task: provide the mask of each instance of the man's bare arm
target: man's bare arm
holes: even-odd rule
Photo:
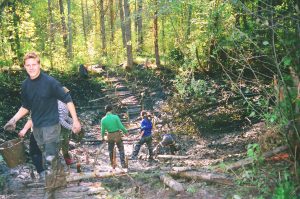
[[[23,107],[21,107],[15,115],[5,124],[4,129],[10,131],[11,131],[15,130],[17,121],[19,120],[27,114],[28,114],[29,110]]]
[[[25,135],[28,131],[33,125],[32,121],[30,118],[26,123],[23,128],[19,133],[19,135],[18,133],[19,137],[24,137]]]
[[[72,131],[75,133],[79,133],[81,130],[81,125],[77,116],[76,110],[74,105],[73,102],[69,102],[68,104],[67,102],[67,106],[71,116],[73,120],[73,124]]]

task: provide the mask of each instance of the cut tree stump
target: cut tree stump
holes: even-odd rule
[[[226,166],[226,170],[228,171],[229,170],[235,170],[241,167],[246,166],[253,163],[254,161],[254,159],[250,157],[249,158],[243,159],[234,163],[230,165]],[[286,145],[282,146],[276,148],[272,150],[262,154],[263,159],[265,159],[273,156],[274,155],[284,151],[288,149],[288,146]]]
[[[183,185],[172,178],[172,177],[167,174],[164,174],[160,176],[160,180],[165,184],[172,189],[177,192],[181,192],[185,190],[184,189]]]
[[[230,176],[225,174],[215,173],[207,171],[182,171],[184,172],[178,171],[170,171],[169,174],[173,176],[184,178],[199,180],[201,180],[209,182],[221,183],[222,184],[233,185],[233,177]]]

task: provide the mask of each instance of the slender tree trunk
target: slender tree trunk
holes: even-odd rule
[[[240,10],[238,6],[235,6],[238,8],[236,8],[235,23],[235,27],[239,29],[240,27]]]
[[[143,0],[138,0],[138,5],[137,20],[138,40],[137,44],[138,48],[137,47],[137,51],[140,55],[142,53],[143,43],[143,31],[142,20]]]
[[[262,18],[262,2],[261,1],[263,0],[258,0],[257,7],[257,12],[258,20],[261,20]]]
[[[63,34],[62,35],[64,46],[65,50],[67,51],[68,46],[67,35],[67,31],[65,19],[64,12],[63,0],[59,0],[60,12],[61,17],[62,31]]]
[[[188,7],[188,12],[187,25],[186,38],[185,39],[187,40],[189,38],[191,30],[191,22],[192,12],[193,8],[191,4],[189,4]]]
[[[16,2],[14,1],[8,4],[11,5],[11,10],[10,8],[8,12],[13,16],[13,24],[10,25],[14,28],[12,30],[11,27],[8,31],[9,35],[8,41],[9,41],[11,48],[11,49],[14,53],[13,59],[14,63],[18,64],[22,62],[22,57],[20,41],[19,34],[19,24],[20,20],[18,15],[16,11]]]
[[[124,16],[124,11],[123,2],[122,4],[123,0],[119,0],[119,4],[120,18],[121,24],[122,38],[123,46],[125,49],[126,45],[125,30],[125,28],[124,21],[125,23]]]
[[[243,26],[245,30],[248,30],[249,26],[248,27],[247,17],[247,13],[242,11],[244,10],[242,8],[241,10],[242,14]],[[241,1],[244,6],[244,0],[241,0]]]
[[[98,5],[97,4],[97,0],[93,0],[94,14],[95,28],[96,30],[97,26],[98,22],[97,24],[98,19],[97,16],[97,11]]]
[[[67,3],[68,7],[68,58],[71,59],[73,58],[73,43],[72,40],[73,42],[72,38],[73,40],[72,35],[72,26],[71,11],[71,0],[68,0],[68,5]]]
[[[87,40],[86,29],[85,16],[84,11],[84,7],[83,0],[81,0],[82,18],[83,32],[84,39],[86,50],[87,48]]]
[[[105,57],[107,55],[106,48],[106,35],[105,24],[105,20],[104,16],[105,18],[104,7],[104,1],[102,0],[100,0],[100,18],[101,34],[102,48],[102,52]]]
[[[166,65],[166,57],[165,50],[166,52],[165,43],[165,17],[163,17],[162,20],[162,49],[164,60],[164,65]]]
[[[94,33],[95,31],[94,38],[94,48],[97,49],[97,45],[99,37],[98,35],[99,31],[98,26],[98,21],[99,19],[97,13],[98,15],[98,2],[97,0],[93,0],[94,16]]]
[[[52,69],[53,67],[53,55],[54,45],[55,47],[54,42],[54,28],[53,17],[51,4],[51,0],[48,0],[48,5],[49,21],[49,25],[50,41],[50,46],[49,44],[50,50],[50,65]]]
[[[109,1],[110,15],[110,20],[111,32],[111,36],[110,41],[113,42],[114,40],[114,31],[115,33],[114,28],[114,1],[112,0]]]
[[[127,59],[127,65],[126,69],[131,69],[133,65],[132,45],[131,36],[131,27],[130,10],[128,0],[124,0],[124,4],[125,22],[125,37],[126,41]]]
[[[87,0],[85,0],[86,15],[86,19],[87,25],[86,23],[87,33],[90,29],[91,23],[90,21],[90,17],[88,5]]]
[[[160,58],[159,54],[158,37],[158,13],[157,8],[158,10],[158,4],[157,0],[155,0],[155,8],[154,19],[153,23],[154,27],[154,43],[155,53],[156,63],[157,67],[160,67]]]
[[[3,24],[2,17],[0,14],[0,35],[1,41],[0,46],[3,46],[4,44],[4,39],[3,28]],[[4,60],[8,59],[6,57],[6,53],[4,48],[1,48],[1,54],[4,58]]]
[[[137,4],[137,0],[134,0],[134,14],[135,12],[134,17],[134,31],[137,36],[138,26],[138,25],[137,19],[138,21],[137,17],[138,18],[137,14],[138,16],[138,12],[137,9],[138,11]]]
[[[300,20],[294,20],[296,21],[295,26],[295,32],[297,33],[296,37],[298,37],[298,41],[300,41]],[[298,9],[294,9],[296,10],[296,12],[297,19],[300,19],[300,3],[299,1],[295,1],[298,3],[295,6],[297,5]],[[296,63],[296,65],[298,65],[299,66],[300,62],[300,58],[299,55]],[[300,42],[297,42],[296,47],[296,49],[300,49]],[[296,72],[297,71],[299,75],[300,71],[299,67],[297,67],[296,68]]]

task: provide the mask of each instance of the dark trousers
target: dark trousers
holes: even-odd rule
[[[67,129],[63,127],[61,129],[61,137],[62,135],[61,146],[64,159],[65,158],[70,158],[69,150],[69,146],[70,134],[71,134],[70,130]]]
[[[142,137],[136,144],[132,155],[133,157],[137,157],[138,154],[141,147],[145,142],[147,146],[149,151],[149,158],[152,158],[153,156],[152,140],[152,136],[148,136],[146,137]]]
[[[119,151],[121,166],[124,168],[126,168],[125,157],[124,146],[123,142],[121,138],[121,134],[120,132],[117,132],[113,133],[108,133],[108,148],[110,160],[113,167],[115,166],[114,163],[113,156],[115,143],[117,146]]]
[[[40,173],[45,170],[43,165],[43,158],[41,150],[40,150],[34,137],[32,133],[30,136],[29,151],[29,153],[34,165],[35,166],[38,173]]]

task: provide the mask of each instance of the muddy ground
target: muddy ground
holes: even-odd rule
[[[128,171],[124,172],[120,167],[118,152],[117,153],[117,168],[113,172],[109,163],[107,144],[100,141],[100,133],[99,120],[104,114],[104,107],[108,102],[114,104],[116,111],[128,129],[133,129],[128,137],[124,138],[126,156],[130,156],[138,134],[137,128],[139,123],[139,113],[144,107],[158,115],[164,102],[168,95],[162,85],[149,88],[134,86],[116,73],[109,73],[95,66],[94,70],[106,81],[106,86],[99,87],[99,95],[92,99],[88,98],[83,102],[77,102],[79,116],[86,131],[84,138],[78,143],[72,140],[71,153],[76,162],[80,163],[82,172],[77,174],[76,164],[69,167],[65,166],[65,170],[69,178],[88,175],[94,173],[110,175],[109,177],[91,176],[81,180],[71,181],[64,187],[59,188],[53,192],[54,198],[143,198],[147,199],[154,198],[210,198],[214,199],[221,198],[257,198],[261,193],[259,189],[251,184],[240,184],[241,178],[235,172],[226,172],[220,168],[224,165],[247,157],[247,146],[258,141],[258,137],[265,127],[263,122],[245,126],[240,126],[239,130],[226,130],[226,132],[198,134],[193,136],[185,135],[177,135],[177,140],[182,149],[175,154],[187,159],[168,159],[156,157],[154,161],[147,161],[147,149],[144,145],[139,154],[139,160],[128,160]],[[2,159],[0,165],[3,188],[0,198],[44,198],[45,188],[39,181],[38,176],[28,158],[27,162],[14,168],[9,168]],[[170,171],[174,167],[190,167],[197,171],[226,173],[234,179],[234,183],[230,185],[200,180],[180,178],[173,178],[183,185],[185,191],[177,192],[167,186],[160,180],[160,176]],[[162,132],[171,131],[167,125],[158,119],[154,133],[154,145],[158,143]],[[68,86],[71,91],[77,87],[70,84]],[[25,146],[29,145],[26,139]]]

